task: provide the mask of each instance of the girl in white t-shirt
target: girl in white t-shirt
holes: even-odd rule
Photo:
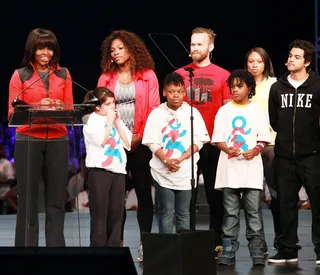
[[[96,99],[96,106],[91,114],[83,118],[84,122],[83,132],[85,140],[86,152],[86,167],[88,167],[88,176],[87,180],[89,196],[90,226],[90,247],[102,246],[115,247],[120,246],[122,219],[123,215],[125,192],[126,156],[125,149],[130,150],[131,134],[120,118],[120,114],[115,108],[115,98],[113,93],[105,87],[98,87],[86,95],[85,101],[88,101],[89,97]]]

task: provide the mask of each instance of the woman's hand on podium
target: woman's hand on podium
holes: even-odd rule
[[[58,99],[59,100],[55,100],[55,109],[58,110],[63,110],[64,108],[64,102],[63,101]]]
[[[46,110],[52,110],[53,108],[52,109],[52,104],[54,104],[53,100],[49,98],[43,98],[40,102],[40,104],[39,109]]]
[[[64,109],[64,102],[62,100],[56,99],[47,98],[43,98],[40,102],[40,106],[39,109],[50,110],[60,110]]]

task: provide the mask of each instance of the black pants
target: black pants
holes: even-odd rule
[[[262,154],[263,166],[264,172],[264,176],[266,179],[267,184],[270,191],[271,197],[271,202],[270,209],[272,214],[275,234],[277,235],[279,234],[280,222],[280,203],[275,193],[274,172],[273,165],[272,165],[274,157],[274,147],[272,144],[271,146],[267,146],[264,150]]]
[[[126,151],[127,155],[127,169],[131,175],[131,179],[128,172],[126,179],[128,188],[133,184],[137,197],[138,205],[137,214],[137,218],[139,226],[140,232],[140,240],[142,232],[150,233],[152,228],[153,216],[153,204],[151,190],[152,182],[153,180],[150,171],[150,165],[149,163],[152,157],[152,154],[149,148],[144,145],[140,144],[135,151]],[[122,240],[123,238],[123,234],[125,221],[123,221],[122,232]],[[126,218],[126,214],[123,215],[124,219]]]
[[[21,141],[17,140],[15,146],[14,156],[16,172],[18,193],[18,207],[15,238],[15,246],[38,246],[39,225],[38,222],[38,204],[39,184],[42,176],[44,184],[45,210],[46,215],[45,224],[45,237],[47,246],[65,246],[64,231],[65,205],[65,197],[67,184],[69,151],[69,141]],[[25,229],[28,225],[28,230]]]
[[[98,168],[90,168],[87,179],[89,195],[90,225],[90,247],[101,247],[105,246],[112,247],[120,247],[121,227],[124,204],[125,188],[125,174],[114,173]]]
[[[315,247],[315,253],[320,254],[320,171],[319,167],[320,159],[320,153],[312,156],[301,159],[297,161],[282,158],[275,156],[273,163],[275,171],[277,192],[280,202],[280,238],[279,236],[280,249],[293,250],[297,250],[301,248],[297,245],[299,241],[297,233],[298,227],[298,209],[297,204],[299,200],[299,191],[303,185],[304,186],[311,204],[312,218],[312,241]]]
[[[214,189],[215,183],[216,173],[218,161],[220,153],[220,149],[218,147],[214,146],[209,143],[205,143],[199,152],[200,156],[198,163],[198,173],[202,172],[204,181],[206,196],[210,211],[210,219],[209,228],[215,231],[216,235],[216,241],[215,239],[216,246],[221,245],[222,225],[223,218],[224,214],[223,201],[223,195],[222,191]]]

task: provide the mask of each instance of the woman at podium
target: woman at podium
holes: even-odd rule
[[[41,177],[44,183],[45,209],[45,234],[46,246],[65,246],[64,232],[65,200],[68,173],[69,143],[68,132],[66,126],[62,125],[26,123],[27,125],[18,126],[16,130],[16,140],[14,153],[19,201],[16,224],[15,241],[15,246],[38,246],[39,225],[38,220],[38,191]],[[22,67],[14,71],[9,84],[9,104],[8,117],[19,111],[18,104],[36,105],[40,108],[55,110],[56,106],[72,105],[73,101],[71,76],[67,68],[59,66],[60,56],[60,48],[55,34],[49,30],[37,28],[30,32],[26,41],[22,63]]]

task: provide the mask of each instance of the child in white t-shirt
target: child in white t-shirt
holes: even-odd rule
[[[88,175],[87,180],[89,197],[90,225],[90,246],[95,247],[99,246],[118,247],[120,246],[122,219],[125,200],[125,184],[126,164],[127,160],[126,156],[125,149],[130,150],[131,138],[131,134],[120,118],[120,114],[115,108],[115,98],[113,93],[105,87],[98,87],[86,95],[85,102],[89,97],[97,99],[97,104],[94,110],[90,115],[85,117],[83,131],[85,140],[86,152],[86,166],[88,169]]]
[[[220,108],[215,119],[215,128],[213,132],[212,143],[219,147],[221,150],[217,169],[215,189],[222,189],[223,193],[223,203],[225,211],[222,228],[223,233],[222,237],[223,253],[218,256],[218,264],[231,265],[235,264],[235,254],[239,247],[238,236],[240,228],[240,210],[241,206],[240,202],[241,192],[244,205],[244,210],[246,221],[246,237],[249,243],[248,246],[253,263],[253,265],[261,265],[265,263],[264,258],[264,252],[266,248],[262,215],[261,208],[261,194],[263,187],[263,167],[261,155],[262,150],[270,141],[270,132],[266,116],[263,109],[256,102],[252,102],[250,99],[255,93],[255,89],[256,85],[253,77],[247,70],[241,69],[232,72],[228,79],[228,85],[233,96],[233,100]]]
[[[199,159],[199,151],[202,147],[204,143],[210,141],[203,118],[197,109],[182,101],[186,92],[183,77],[177,73],[173,73],[167,75],[164,81],[163,90],[163,94],[166,98],[167,102],[162,104],[151,112],[147,120],[144,132],[142,143],[148,146],[153,153],[150,163],[151,171],[155,188],[155,197],[159,230],[160,233],[174,233],[173,216],[176,215],[176,232],[190,230],[190,216],[191,186],[190,182],[191,176],[191,155],[194,154],[194,160],[193,167],[196,174],[197,168],[197,162]],[[190,120],[191,108],[193,108],[194,121],[193,132],[193,144],[191,144],[191,132]]]

